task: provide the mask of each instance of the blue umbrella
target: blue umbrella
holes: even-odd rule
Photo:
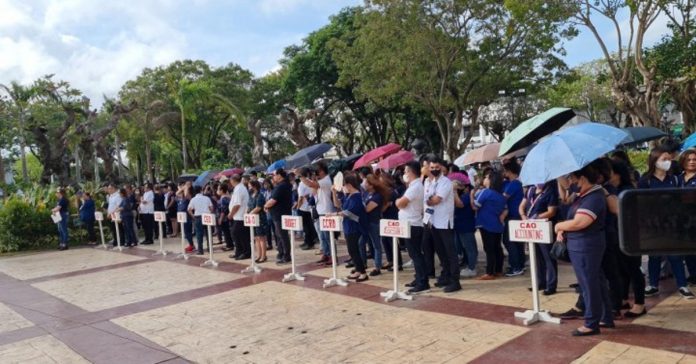
[[[206,185],[217,173],[218,172],[214,171],[208,170],[210,171],[205,171],[199,175],[193,183],[193,186],[198,186],[202,187]]]
[[[682,145],[682,151],[683,151],[690,148],[696,147],[696,132],[685,139]]]
[[[305,166],[310,164],[316,159],[320,157],[325,153],[329,151],[333,146],[324,142],[319,144],[313,145],[302,149],[294,154],[286,158],[286,169],[292,169]]]
[[[520,175],[520,179],[524,185],[540,184],[581,169],[595,160],[612,151],[627,137],[627,133],[611,126],[595,123],[585,123],[562,130],[539,142],[537,146],[532,149],[526,158]]]
[[[268,173],[272,173],[281,168],[285,168],[286,164],[286,160],[285,162],[284,158],[273,163],[267,168],[266,172]]]

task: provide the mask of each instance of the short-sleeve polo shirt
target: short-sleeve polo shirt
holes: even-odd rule
[[[568,250],[578,252],[586,252],[598,249],[603,249],[606,241],[605,232],[607,205],[606,198],[603,190],[601,186],[596,185],[584,194],[578,197],[571,207],[567,216],[568,220],[573,220],[577,214],[582,214],[590,217],[593,221],[589,226],[580,231],[566,232],[567,246]]]

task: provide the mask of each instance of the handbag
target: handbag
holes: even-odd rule
[[[570,260],[566,244],[564,241],[556,240],[552,245],[549,253],[552,258],[556,260],[570,262]]]

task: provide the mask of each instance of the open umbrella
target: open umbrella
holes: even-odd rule
[[[595,123],[584,123],[555,133],[551,136],[539,142],[537,146],[533,148],[527,156],[520,175],[520,179],[524,185],[540,184],[581,169],[590,163],[615,149],[626,137],[627,133],[611,126]]]
[[[378,168],[384,170],[390,170],[405,164],[415,159],[415,156],[411,151],[401,150],[387,157],[378,163]]]
[[[621,129],[628,133],[628,137],[620,145],[627,146],[633,146],[641,144],[645,142],[661,138],[667,136],[667,134],[661,130],[654,127],[629,127],[627,128]]]
[[[501,144],[499,143],[491,143],[470,151],[464,154],[455,160],[454,164],[459,166],[463,166],[470,165],[476,163],[480,163],[487,162],[495,160],[499,158],[499,151]]]
[[[205,171],[199,175],[195,181],[193,182],[193,186],[198,186],[202,187],[206,185],[217,173],[216,171],[208,170],[210,171]]]
[[[397,152],[401,149],[401,145],[394,143],[390,143],[371,150],[363,155],[363,156],[354,163],[353,168],[355,170],[365,166],[369,166],[373,162],[381,158],[388,156]]]
[[[258,173],[262,172],[266,170],[266,167],[262,165],[256,165],[258,166],[251,167],[244,170],[243,174],[251,174]]]
[[[501,144],[499,155],[504,155],[530,145],[547,135],[559,129],[576,115],[572,109],[566,108],[557,108],[550,109],[523,122],[511,131],[509,135],[505,137]]]
[[[696,147],[696,132],[685,139],[682,145],[682,151],[683,151],[690,148]]]
[[[282,159],[273,163],[269,166],[268,167],[266,171],[268,173],[272,173],[276,171],[278,169],[285,168],[286,164],[286,161]]]
[[[312,163],[316,159],[322,156],[331,149],[334,147],[330,144],[324,143],[313,145],[302,149],[294,154],[290,156],[285,159],[286,163],[285,168],[292,169],[304,166]]]
[[[178,177],[177,180],[178,183],[182,183],[190,181],[192,182],[196,180],[198,177],[198,175],[194,174],[183,174]]]
[[[230,168],[232,169],[227,169],[222,171],[222,172],[217,173],[213,178],[214,179],[219,179],[223,177],[228,177],[228,178],[236,174],[238,175],[242,175],[244,171],[240,168]]]
[[[470,183],[470,179],[468,175],[464,173],[460,172],[455,172],[447,175],[448,179],[449,179],[454,182],[457,182],[463,185],[469,185]]]

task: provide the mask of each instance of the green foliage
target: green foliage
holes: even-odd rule
[[[648,164],[649,150],[629,150],[628,155],[634,168],[641,173],[641,175],[648,171]]]
[[[27,168],[29,179],[29,183],[36,184],[40,183],[43,172],[43,166],[40,160],[32,154],[27,154],[26,158],[27,162]],[[21,174],[21,170],[22,166],[21,164],[21,160],[16,160],[13,167],[17,174]]]
[[[0,211],[0,252],[6,252],[37,249],[55,245],[57,238],[56,226],[51,222],[50,215],[50,209],[46,208],[38,208],[17,197],[13,197],[5,201]]]

